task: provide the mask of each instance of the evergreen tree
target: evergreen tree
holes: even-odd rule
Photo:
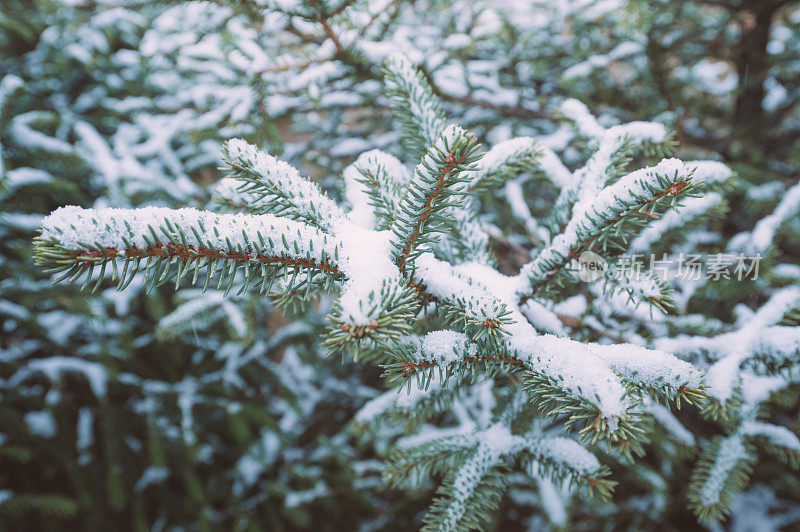
[[[797,6],[792,2],[683,2],[301,1],[58,4],[42,0],[14,5],[0,16],[0,287],[0,434],[0,519],[11,528],[103,528],[366,529],[461,528],[676,529],[730,528],[797,526],[798,390],[800,291],[796,113]],[[680,269],[698,252],[713,260],[717,275],[685,279]],[[637,256],[661,260],[639,270]]]

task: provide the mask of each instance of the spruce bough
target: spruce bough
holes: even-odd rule
[[[703,195],[731,174],[712,164],[667,158],[631,171],[632,160],[660,159],[670,151],[673,142],[659,124],[633,123],[603,129],[579,102],[565,101],[563,115],[595,148],[583,167],[570,172],[552,151],[528,137],[507,140],[484,152],[471,132],[448,124],[423,76],[405,58],[397,56],[386,63],[387,87],[409,151],[416,162],[412,172],[391,155],[376,150],[362,155],[343,172],[348,211],[289,166],[239,138],[228,142],[223,153],[231,174],[219,187],[220,204],[242,212],[220,214],[192,209],[85,209],[64,206],[46,218],[36,244],[36,261],[60,279],[98,288],[110,276],[122,290],[142,271],[147,289],[168,283],[215,287],[226,292],[260,291],[285,303],[311,304],[324,293],[334,296],[325,343],[329,350],[382,366],[387,382],[397,389],[368,403],[355,419],[356,429],[372,429],[375,423],[401,411],[413,430],[437,414],[450,413],[459,423],[448,429],[427,428],[400,441],[388,455],[384,476],[390,484],[415,486],[439,472],[445,477],[424,523],[431,531],[486,527],[504,494],[509,468],[522,469],[537,483],[566,480],[590,496],[611,497],[614,483],[598,452],[629,461],[643,454],[662,403],[730,410],[724,401],[709,400],[702,371],[682,357],[629,342],[613,344],[573,341],[553,304],[581,292],[573,271],[580,253],[624,251],[647,224]],[[498,271],[481,214],[480,192],[523,172],[528,172],[559,191],[541,244],[516,276]],[[658,311],[672,307],[668,286],[656,279],[617,278],[590,286],[602,298],[623,294],[629,303],[651,305]],[[698,489],[691,502],[700,518],[714,518],[724,512],[727,484],[741,485],[741,471],[733,480]],[[721,475],[712,458],[704,457],[693,481],[698,487]],[[741,448],[741,462],[746,463],[747,448],[732,436],[715,444],[715,449]],[[461,405],[465,397],[487,397],[493,397],[471,410]],[[756,422],[753,408],[744,423]]]

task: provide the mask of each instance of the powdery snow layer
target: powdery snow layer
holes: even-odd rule
[[[280,193],[281,197],[286,197],[298,213],[306,213],[313,218],[315,223],[324,229],[329,229],[345,218],[345,214],[337,204],[320,191],[316,184],[300,176],[298,171],[294,167],[267,154],[242,139],[233,139],[227,142],[227,153],[232,163],[248,169],[259,176],[268,189],[274,190],[276,195]]]
[[[357,324],[365,324],[370,320],[376,318],[381,309],[375,304],[382,289],[400,290],[400,273],[392,258],[391,232],[387,231],[378,232],[368,230],[346,221],[336,228],[337,242],[341,250],[339,267],[348,278],[340,299],[343,317]]]
[[[58,208],[42,221],[42,237],[47,240],[53,240],[66,249],[81,251],[99,246],[123,251],[132,247],[143,250],[150,246],[171,241],[168,234],[189,246],[218,250],[237,251],[255,257],[261,254],[294,257],[310,257],[332,261],[337,253],[333,238],[306,224],[270,215],[220,214],[188,208],[180,209],[153,207],[132,210],[124,209],[85,209],[73,206]]]
[[[783,223],[800,213],[800,181],[783,194],[779,203],[773,213],[760,220],[752,231],[736,235],[729,243],[729,250],[746,252],[752,254],[765,252],[772,244],[778,229]]]
[[[501,274],[488,266],[477,264],[464,264],[454,267],[425,253],[418,260],[417,272],[429,292],[443,300],[473,300],[478,308],[496,308],[498,304],[504,304],[511,311],[510,318],[512,322],[504,326],[508,333],[505,338],[506,346],[518,360],[531,369],[556,378],[556,384],[597,405],[604,416],[611,420],[625,414],[629,404],[623,384],[615,370],[624,376],[655,388],[670,386],[674,388],[685,384],[691,387],[699,386],[701,374],[689,364],[667,353],[630,345],[616,346],[596,346],[537,332],[519,310],[515,293],[515,279]],[[475,345],[467,341],[465,334],[447,331],[428,334],[433,348],[420,350],[421,359],[447,363],[474,354]]]
[[[664,386],[676,388],[684,385],[690,388],[699,388],[702,383],[702,372],[689,363],[681,360],[666,352],[644,348],[633,344],[618,344],[602,345],[593,343],[587,345],[588,349],[604,360],[618,374],[630,381],[644,386],[658,388]]]
[[[408,94],[407,101],[409,105],[409,109],[414,118],[414,123],[419,126],[422,139],[426,145],[431,145],[446,125],[439,112],[434,100],[428,96],[419,78],[419,74],[410,61],[403,54],[396,54],[389,57],[386,62],[386,67],[395,75],[387,77],[386,82],[388,90],[400,89]]]
[[[572,216],[562,233],[555,237],[550,245],[542,249],[535,259],[524,266],[519,275],[521,288],[525,286],[524,279],[541,279],[548,271],[547,264],[569,255],[571,249],[579,244],[581,235],[589,234],[600,229],[601,221],[611,216],[611,209],[623,207],[625,203],[635,203],[642,197],[650,197],[649,187],[658,187],[658,179],[665,178],[672,179],[675,175],[686,176],[690,173],[683,162],[675,158],[665,159],[655,166],[634,171],[623,177],[613,185],[606,187],[601,191],[582,198],[573,207]]]

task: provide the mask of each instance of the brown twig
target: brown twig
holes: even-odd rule
[[[126,248],[121,252],[115,248],[109,247],[99,250],[80,251],[70,254],[76,261],[90,264],[96,262],[96,259],[112,260],[121,256],[131,258],[164,257],[162,258],[178,257],[187,262],[201,259],[249,261],[286,266],[300,267],[322,271],[332,274],[339,274],[338,266],[327,261],[318,262],[313,259],[308,259],[285,256],[266,255],[262,254],[254,255],[236,251],[222,251],[192,246],[184,247],[171,242],[165,245],[160,244],[142,249],[135,247]]]

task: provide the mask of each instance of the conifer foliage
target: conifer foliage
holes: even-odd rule
[[[722,2],[327,0],[54,3],[38,0],[0,15],[0,380],[0,528],[260,529],[595,530],[780,527],[798,523],[800,376],[800,190],[796,152],[798,11],[792,2]]]
[[[322,293],[339,293],[328,317],[327,348],[358,360],[380,363],[390,384],[424,397],[406,412],[411,418],[450,408],[454,390],[492,379],[499,383],[501,400],[485,422],[463,423],[455,433],[402,445],[390,456],[385,475],[393,483],[414,482],[439,471],[445,478],[425,521],[426,528],[447,530],[485,527],[502,498],[506,468],[512,463],[551,481],[567,479],[593,495],[609,498],[614,484],[594,453],[601,448],[629,459],[641,454],[652,427],[647,407],[653,399],[668,405],[703,405],[707,399],[701,371],[672,354],[630,343],[610,344],[577,341],[534,326],[531,322],[560,321],[548,304],[555,293],[565,294],[576,258],[584,251],[623,249],[645,224],[701,193],[710,176],[709,166],[670,158],[640,169],[629,169],[631,159],[664,154],[671,146],[662,126],[637,122],[604,130],[580,103],[568,100],[562,109],[580,133],[596,141],[596,148],[583,167],[569,173],[553,154],[544,155],[533,139],[515,138],[483,151],[472,132],[448,124],[428,84],[408,60],[398,55],[387,62],[387,86],[412,161],[420,157],[412,171],[380,150],[365,154],[344,171],[349,211],[338,205],[297,170],[238,138],[227,142],[223,155],[248,212],[222,214],[185,208],[104,209],[60,208],[46,218],[36,244],[36,261],[60,278],[96,288],[110,277],[122,290],[142,271],[146,289],[168,283],[194,285],[240,294],[250,290],[287,300],[312,301]],[[497,272],[486,241],[470,242],[482,230],[475,191],[482,180],[523,167],[533,167],[560,192],[547,241],[516,276]],[[667,287],[652,280],[621,280],[605,292],[623,291],[633,302],[669,307]],[[555,436],[541,424],[558,424],[575,437]],[[729,455],[738,439],[719,442],[720,455]],[[696,499],[707,509],[711,496],[702,490]]]

